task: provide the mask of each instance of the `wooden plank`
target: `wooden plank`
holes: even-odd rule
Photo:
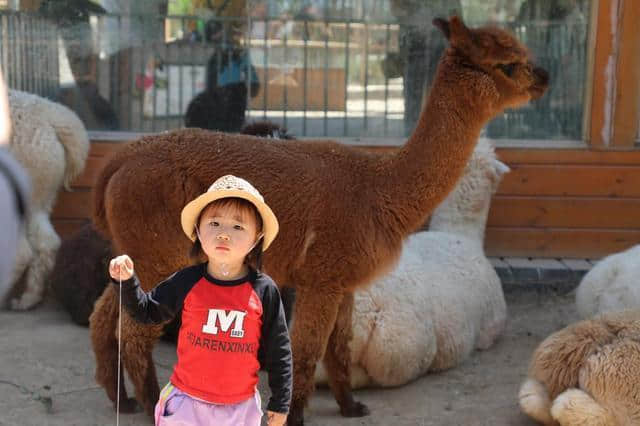
[[[593,151],[585,149],[581,150],[537,149],[505,148],[496,148],[497,157],[502,161],[508,164],[544,164],[567,165],[573,164],[612,165],[636,165],[640,166],[640,151]]]
[[[106,163],[107,163],[110,157],[108,156],[89,156],[87,159],[84,170],[80,175],[76,177],[72,183],[73,188],[88,188],[92,187],[95,183],[97,177]]]
[[[111,155],[121,148],[125,145],[125,141],[117,142],[111,141],[105,142],[97,140],[92,140],[90,146],[89,156],[102,156]]]
[[[633,149],[635,141],[638,132],[638,124],[640,116],[640,104],[637,99],[640,94],[640,32],[637,27],[640,16],[640,1],[635,0],[622,1],[618,27],[619,37],[618,57],[616,71],[616,84],[615,113],[613,127],[613,138],[610,145],[619,148]]]
[[[596,151],[590,150],[586,147],[583,149],[559,149],[549,148],[549,149],[510,147],[496,147],[496,156],[503,162],[507,164],[533,164],[578,165],[582,164],[587,165],[640,165],[640,150],[630,151]],[[398,146],[382,145],[377,146],[367,145],[357,147],[368,151],[382,153],[392,153],[398,150]]]
[[[92,196],[92,191],[88,190],[77,189],[72,192],[62,191],[59,194],[56,203],[52,212],[51,217],[55,219],[86,219],[91,216]]]
[[[563,166],[547,165],[516,165],[505,176],[498,190],[498,194],[505,195],[569,196],[618,197],[640,197],[640,167],[620,166],[583,166],[567,165]]]
[[[607,149],[612,138],[613,114],[615,90],[616,45],[617,23],[619,15],[618,8],[619,0],[599,0],[597,10],[597,20],[595,40],[595,50],[593,70],[591,109],[590,114],[591,120],[588,137],[591,147],[598,149]]]
[[[609,254],[621,251],[640,243],[640,231],[630,230],[586,229],[582,230],[561,228],[502,228],[488,227],[485,239],[485,249],[488,256],[554,257],[585,258],[600,258]]]
[[[492,201],[488,219],[487,225],[497,227],[532,227],[536,228],[545,227],[587,228],[630,229],[640,229],[640,198],[630,199],[596,198],[577,198],[522,196],[495,196]]]

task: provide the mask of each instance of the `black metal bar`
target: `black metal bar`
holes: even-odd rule
[[[384,101],[384,119],[383,119],[384,137],[388,136],[388,109],[389,87],[389,80],[387,76],[383,79],[385,80]],[[388,55],[389,51],[390,39],[390,25],[388,24],[386,25],[385,44],[385,55]]]
[[[328,41],[329,24],[325,20],[324,30],[324,45],[325,51],[324,60],[323,83],[323,106],[324,110],[323,127],[323,132],[324,136],[328,136],[328,62],[329,56]],[[326,5],[326,0],[325,1],[325,7]],[[325,16],[326,18],[326,11]]]
[[[363,123],[364,131],[368,130],[368,95],[369,73],[369,25],[365,23],[365,38],[364,43],[365,47],[364,58],[364,68],[365,66],[364,75],[364,102]]]
[[[345,78],[344,91],[345,89],[344,98],[344,103],[343,126],[343,135],[348,136],[349,129],[347,116],[348,114],[348,93],[349,73],[349,69],[350,61],[349,63],[350,53],[350,26],[351,20],[349,19],[346,23],[346,31],[345,54]]]
[[[267,40],[268,38],[270,22],[268,15],[265,19],[264,47],[263,58],[264,81],[262,85],[263,89],[263,119],[267,120],[266,119],[267,115],[266,114],[267,109],[268,89],[269,74],[268,61],[267,61],[269,49]]]
[[[183,92],[183,86],[184,82],[183,77],[183,72],[184,68],[183,64],[184,60],[181,56],[179,61],[175,61],[179,63],[179,99],[177,115],[181,117],[183,114],[183,99],[184,101]],[[185,22],[184,18],[181,18],[180,21],[182,37],[183,41],[185,38]],[[190,61],[193,62],[192,58],[190,58]],[[166,97],[169,99],[169,96]],[[191,43],[188,44],[191,45]]]
[[[303,124],[303,129],[302,133],[305,137],[307,134],[307,113],[308,107],[307,103],[308,101],[307,97],[308,83],[308,36],[308,19],[305,17],[303,24],[304,25],[303,36]]]
[[[282,72],[283,80],[283,102],[284,106],[283,111],[283,125],[286,129],[287,125],[288,97],[287,74],[289,65],[288,62],[288,38],[287,31],[284,31],[283,38],[283,60],[284,72]],[[282,19],[282,24],[286,26],[286,21]]]
[[[140,127],[139,131],[145,131],[144,107],[145,83],[145,61],[146,53],[144,37],[141,38],[140,52],[139,56],[140,60],[140,92],[139,113]],[[142,29],[144,24],[143,20],[143,16],[139,15],[138,17],[140,21],[140,26]],[[155,70],[153,70],[152,75],[153,83],[151,84],[155,84]],[[131,38],[131,29],[130,27],[128,32],[130,37]],[[153,107],[155,111],[155,103]],[[151,90],[154,90],[153,85]]]

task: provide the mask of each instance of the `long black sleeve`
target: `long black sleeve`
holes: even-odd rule
[[[201,265],[194,267],[187,268],[177,272],[158,284],[149,292],[144,292],[140,286],[140,282],[135,274],[131,279],[122,282],[122,302],[124,307],[135,320],[142,323],[159,324],[172,319],[181,308],[187,293],[200,276]],[[113,284],[119,285],[118,281],[112,279]]]
[[[263,321],[260,345],[264,352],[264,367],[268,374],[268,381],[272,395],[267,406],[268,410],[281,413],[288,413],[291,400],[292,384],[292,357],[290,339],[279,291],[273,281],[265,291],[263,301]]]

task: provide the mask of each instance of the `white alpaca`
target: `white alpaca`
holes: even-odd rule
[[[11,300],[11,309],[22,310],[31,308],[41,301],[46,287],[44,281],[54,265],[56,252],[61,242],[51,223],[49,217],[59,190],[63,185],[68,189],[72,179],[78,175],[84,167],[89,148],[89,141],[87,133],[81,121],[72,111],[61,105],[32,94],[13,90],[8,93],[13,132],[9,148],[18,161],[25,167],[32,181],[32,199],[26,221],[26,232],[19,243],[12,283],[24,280],[25,288],[21,295]]]
[[[353,316],[352,367],[352,386],[359,387],[372,385],[381,386],[394,386],[406,383],[430,371],[439,371],[453,367],[467,357],[475,348],[487,349],[503,330],[506,318],[506,306],[500,280],[483,251],[484,232],[491,198],[508,167],[497,160],[492,146],[485,140],[480,140],[462,178],[449,196],[434,212],[428,232],[415,233],[405,242],[400,260],[393,270],[366,289],[356,292]],[[326,382],[326,372],[320,368],[316,378],[320,382]]]
[[[625,251],[607,256],[595,265],[583,278],[576,291],[576,305],[581,318],[589,318],[597,314],[606,312],[640,308],[640,244]]]

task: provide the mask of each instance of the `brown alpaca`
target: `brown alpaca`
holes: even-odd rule
[[[294,390],[288,425],[303,425],[303,409],[313,389],[315,364],[323,356],[331,387],[343,416],[362,416],[368,413],[367,407],[353,399],[350,386],[349,351],[353,289],[366,284],[392,266],[398,257],[404,239],[423,224],[427,216],[446,196],[461,175],[483,126],[507,107],[516,107],[542,95],[547,85],[547,73],[529,63],[526,49],[507,32],[493,28],[469,29],[457,18],[433,21],[451,42],[439,65],[437,75],[418,126],[403,148],[393,155],[374,154],[330,141],[283,141],[189,129],[146,137],[123,148],[104,168],[95,187],[94,224],[110,237],[118,252],[129,254],[136,263],[136,270],[145,290],[176,270],[187,266],[190,242],[182,232],[179,221],[181,208],[223,174],[242,176],[258,188],[279,219],[281,232],[264,257],[264,269],[280,286],[296,288],[296,299],[292,331],[294,363]],[[125,315],[123,319],[122,360],[136,388],[136,396],[150,415],[158,396],[158,385],[151,354],[161,328],[138,325]],[[91,320],[91,335],[97,363],[97,381],[104,387],[113,402],[116,396],[117,339],[114,332],[117,322],[117,293],[111,285],[97,302]]]
[[[603,314],[588,320],[580,321],[550,335],[538,347],[533,354],[527,379],[520,388],[519,399],[522,410],[531,417],[546,425],[576,426],[583,425],[613,426],[640,425],[640,394],[637,389],[640,378],[640,311],[624,311]]]

